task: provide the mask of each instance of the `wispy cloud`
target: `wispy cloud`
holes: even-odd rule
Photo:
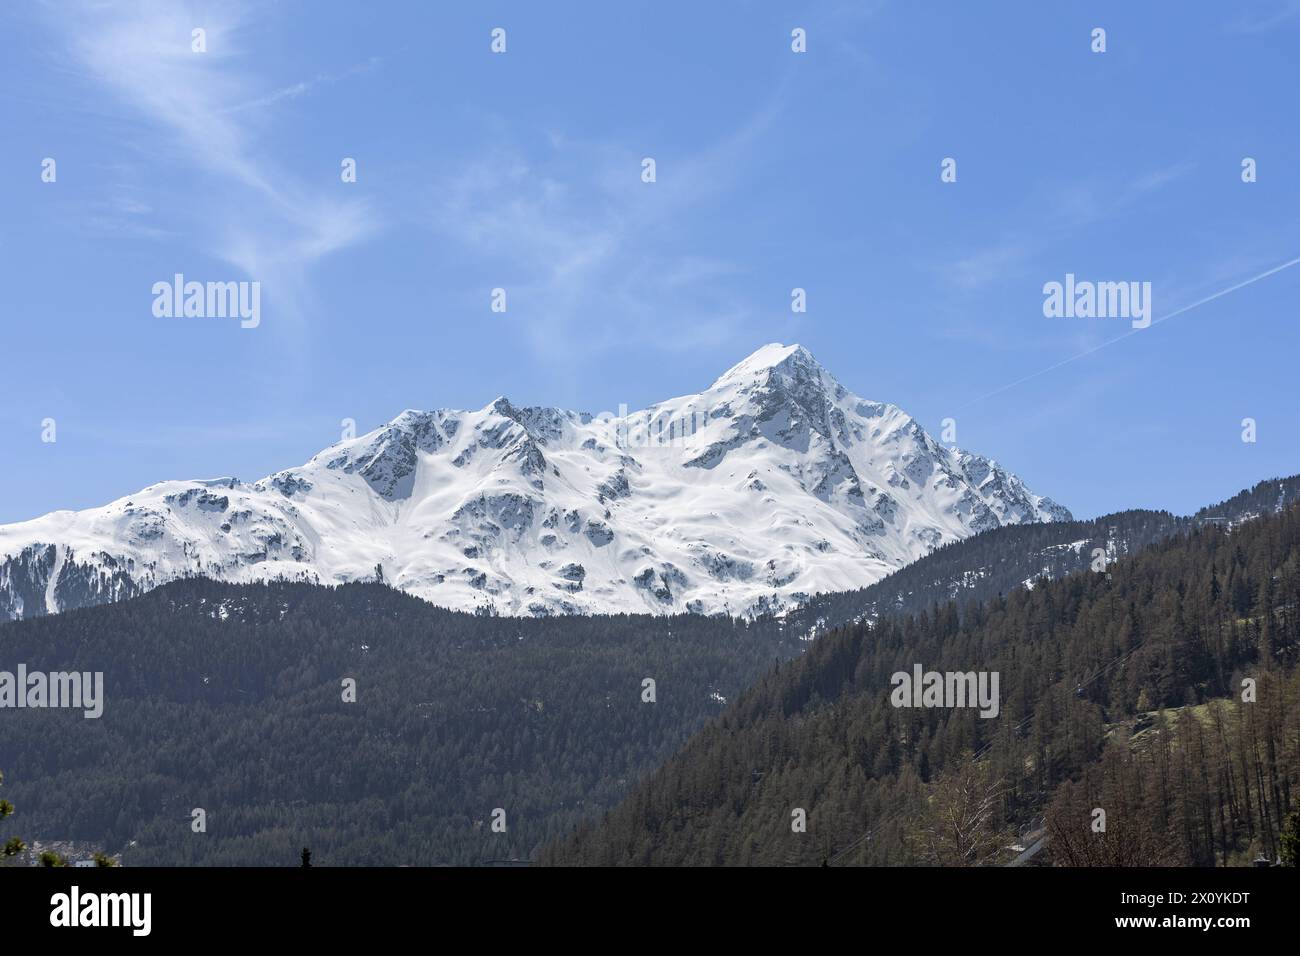
[[[961,290],[974,290],[1001,280],[1022,270],[1035,254],[1086,227],[1124,214],[1145,198],[1182,178],[1195,167],[1190,162],[1180,162],[1146,172],[1130,181],[1116,184],[1096,181],[1078,181],[1056,189],[1045,197],[1039,195],[1029,207],[1014,218],[1014,228],[988,246],[939,264],[938,268],[948,281]]]
[[[109,187],[105,198],[97,200],[92,204],[85,224],[87,233],[102,238],[159,241],[173,238],[175,233],[157,225],[156,210],[147,202],[139,198],[139,191],[127,183],[116,183]]]
[[[1300,18],[1300,0],[1278,0],[1278,2],[1259,4],[1263,9],[1257,9],[1238,11],[1234,19],[1229,22],[1228,29],[1233,32],[1246,33],[1259,33],[1268,31]]]
[[[534,319],[524,326],[534,351],[552,358],[573,358],[576,342],[586,354],[626,344],[667,352],[719,345],[749,337],[744,328],[752,313],[725,280],[742,272],[743,267],[727,258],[691,250],[691,237],[680,232],[680,221],[735,188],[746,154],[771,126],[782,98],[779,92],[768,107],[712,147],[688,156],[577,141],[553,130],[549,135],[550,155],[530,159],[517,149],[501,148],[468,164],[450,183],[434,206],[432,221],[436,231],[490,261],[499,260],[522,279],[508,288],[511,310],[524,307]],[[656,182],[641,182],[641,163],[646,154],[656,154]]]
[[[297,82],[265,93],[248,102],[226,108],[225,112],[234,113],[264,108],[286,100],[294,100],[313,92],[319,87],[332,85],[350,77],[367,72],[377,67],[380,62],[380,57],[372,57],[339,73],[319,73],[310,79]]]
[[[1029,246],[1023,242],[1011,240],[959,258],[946,267],[946,274],[949,281],[963,289],[974,289],[995,281],[1022,264],[1029,254]]]
[[[204,251],[224,260],[263,283],[293,327],[287,331],[301,333],[302,296],[307,288],[306,271],[319,259],[367,238],[379,228],[378,217],[366,202],[309,187],[266,160],[255,148],[261,116],[272,105],[366,67],[355,67],[336,77],[324,76],[269,94],[257,92],[271,85],[254,71],[248,43],[256,34],[255,9],[240,3],[215,5],[151,0],[126,6],[87,0],[73,9],[61,4],[50,22],[63,35],[75,64],[94,87],[109,95],[103,112],[124,104],[141,127],[136,147],[158,158],[161,170],[176,164],[212,179],[203,189],[188,183],[185,211],[194,218],[184,231],[208,246]],[[99,215],[102,225],[140,236],[166,237],[171,231],[132,220],[130,209],[121,207],[114,216]],[[197,27],[206,31],[206,52],[193,52],[190,33]]]

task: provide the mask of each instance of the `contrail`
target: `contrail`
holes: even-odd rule
[[[958,407],[958,411],[995,396],[1042,375],[1090,355],[1146,329],[1131,329],[1125,333],[997,389]],[[1152,321],[1151,326],[1184,313],[1291,267],[1300,263],[1299,256],[1268,270],[1178,309]]]

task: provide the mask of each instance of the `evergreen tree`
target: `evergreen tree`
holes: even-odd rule
[[[1281,836],[1281,860],[1285,866],[1295,867],[1300,866],[1300,805],[1288,817],[1286,828]]]
[[[22,840],[17,837],[11,837],[0,846],[0,863],[13,858],[24,852],[26,846]],[[6,799],[0,799],[0,822],[13,814],[15,806]],[[4,777],[3,772],[0,772],[0,785],[3,785]]]

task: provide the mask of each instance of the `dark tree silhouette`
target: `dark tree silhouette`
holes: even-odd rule
[[[26,847],[23,841],[17,837],[10,837],[0,848],[0,861],[13,858],[24,852]],[[8,800],[0,799],[0,822],[14,813],[14,807]],[[0,785],[3,785],[4,777],[3,772],[0,772]]]
[[[1284,865],[1292,867],[1300,867],[1300,805],[1291,814],[1288,819],[1286,828],[1281,837],[1281,859]]]

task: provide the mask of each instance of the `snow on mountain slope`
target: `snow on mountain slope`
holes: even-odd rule
[[[332,583],[377,577],[439,605],[512,614],[699,611],[744,614],[785,607],[811,593],[862,587],[943,544],[998,525],[1069,519],[1069,513],[984,457],[942,446],[896,406],[863,400],[848,392],[801,347],[772,344],[756,351],[699,394],[673,399],[618,419],[547,408],[518,408],[502,397],[479,411],[408,411],[367,435],[333,445],[304,465],[247,485],[233,478],[162,482],[100,508],[54,514],[0,528],[0,620],[33,616],[131,596],[178,577],[199,574],[234,581],[288,578]]]

